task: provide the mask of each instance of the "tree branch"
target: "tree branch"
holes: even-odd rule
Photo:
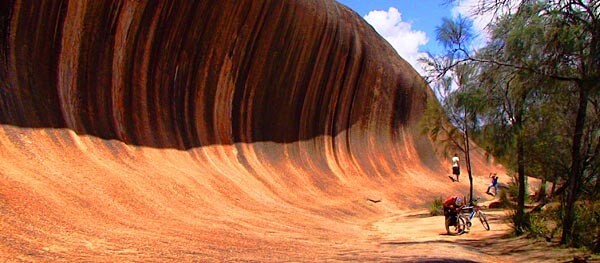
[[[553,74],[547,74],[537,69],[521,65],[518,65],[500,61],[494,60],[477,58],[473,57],[464,49],[459,50],[466,55],[466,59],[459,60],[456,64],[468,61],[474,61],[472,62],[491,64],[496,65],[501,67],[505,67],[517,69],[530,72],[538,75],[551,78],[556,80],[577,82],[583,80],[580,78],[570,77]]]

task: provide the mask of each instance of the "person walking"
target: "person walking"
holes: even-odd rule
[[[494,188],[494,192],[493,196],[496,196],[498,192],[498,177],[496,173],[490,173],[489,176],[491,179],[490,185],[488,187],[486,191],[487,194],[492,195],[492,193],[490,193],[490,189],[493,187]]]
[[[460,163],[459,165],[460,160],[457,153],[456,152],[452,158],[452,174],[456,176],[455,180],[453,177],[449,177],[454,181],[459,182],[460,168]]]

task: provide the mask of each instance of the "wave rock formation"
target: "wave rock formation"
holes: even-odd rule
[[[453,189],[439,175],[446,164],[437,159],[432,142],[419,133],[418,123],[431,92],[424,81],[381,37],[354,12],[332,0],[113,1],[7,0],[0,2],[0,220],[0,259],[31,261],[235,261],[254,260],[279,261],[309,261],[323,259],[368,259],[344,254],[344,240],[361,239],[360,227],[375,218],[426,203],[441,190]],[[357,251],[378,251],[367,240]]]

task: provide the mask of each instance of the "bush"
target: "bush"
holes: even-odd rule
[[[509,200],[512,201],[516,202],[518,197],[519,189],[519,187],[517,181],[516,175],[511,175],[511,179],[507,186],[508,187],[506,193]]]
[[[434,198],[434,199],[430,207],[430,215],[432,216],[443,215],[443,208],[442,204],[443,202],[443,198],[441,197],[437,197],[439,198]]]
[[[599,242],[600,240],[600,202],[596,201],[581,201],[576,203],[575,210],[575,215],[573,243],[578,246],[584,246],[591,249],[597,253],[600,252]]]
[[[542,208],[541,212],[534,212],[524,213],[522,217],[517,216],[516,209],[516,205],[513,201],[511,194],[516,194],[517,188],[513,181],[508,187],[506,193],[501,193],[500,199],[503,205],[510,208],[508,215],[508,222],[516,235],[524,233],[531,237],[544,237],[548,242],[561,235],[563,219],[565,215],[564,208],[564,203],[555,202],[549,203]],[[600,253],[600,203],[597,199],[589,198],[577,201],[574,208],[575,215],[573,229],[572,244],[576,247],[583,247],[596,253]]]
[[[596,201],[586,201],[577,201],[575,208],[575,214],[573,244],[577,247],[584,247],[596,253],[600,253],[600,202]],[[523,230],[531,237],[543,237],[548,241],[554,239],[562,230],[562,222],[564,215],[563,207],[556,203],[549,203],[540,213],[526,213],[523,219],[526,222]],[[514,208],[509,213],[512,227],[515,228],[514,220],[518,220]]]
[[[514,206],[509,197],[508,191],[503,189],[500,189],[499,196],[500,194],[500,203],[499,207],[508,208],[513,208]]]
[[[575,205],[575,218],[573,228],[573,245],[576,247],[585,247],[597,253],[600,253],[600,202],[596,201],[583,200],[577,202]],[[560,234],[562,230],[562,221],[564,218],[564,207],[557,204],[548,204],[540,214],[539,219],[544,221],[545,226],[555,225],[552,227],[547,228],[547,239],[551,239]]]
[[[544,213],[523,213],[521,218],[517,213],[516,206],[512,206],[508,213],[508,222],[513,231],[515,235],[527,234],[528,237],[536,238],[539,237],[544,237],[547,239],[551,239],[550,231],[549,226],[553,224],[552,220],[547,217]]]
[[[548,223],[546,219],[542,214],[536,213],[534,214],[526,214],[526,221],[528,222],[526,225],[526,230],[529,234],[530,237],[549,237],[550,232],[548,227]]]
[[[523,213],[522,217],[520,217],[517,213],[517,211],[516,206],[511,206],[509,211],[508,212],[508,218],[510,227],[513,229],[514,234],[518,236],[519,235],[523,234],[528,228],[528,222],[529,224],[527,217],[528,217],[527,213]]]

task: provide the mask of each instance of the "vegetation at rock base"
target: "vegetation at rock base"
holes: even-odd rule
[[[442,202],[443,204],[443,199],[442,197],[438,197],[434,199],[430,206],[429,212],[430,210],[430,215],[433,216],[443,215],[443,209]]]
[[[558,234],[560,244],[573,247],[583,246],[600,252],[599,206],[600,200],[600,1],[554,0],[545,1],[483,0],[474,11],[474,15],[488,14],[494,18],[488,26],[489,42],[474,49],[469,32],[471,24],[460,17],[454,20],[444,20],[438,31],[438,39],[446,48],[446,54],[430,54],[420,60],[427,65],[428,79],[438,91],[442,110],[430,106],[421,125],[434,139],[442,134],[446,138],[470,138],[486,149],[517,176],[514,185],[516,200],[513,210],[512,223],[516,235],[527,233],[536,236],[546,236],[550,241]],[[527,176],[542,179],[542,185],[533,208],[526,208]],[[442,122],[433,120],[445,120],[458,128],[454,130]]]

